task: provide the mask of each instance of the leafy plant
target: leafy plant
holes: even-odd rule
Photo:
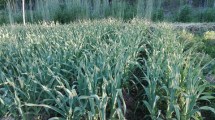
[[[44,119],[113,119],[126,119],[131,113],[134,114],[132,118],[171,119],[171,118],[180,119],[203,118],[202,111],[207,110],[214,112],[213,105],[202,104],[208,101],[212,103],[214,98],[209,90],[214,87],[205,80],[202,71],[205,64],[201,63],[202,57],[195,53],[195,45],[187,47],[189,41],[180,40],[186,37],[180,37],[178,33],[171,32],[175,30],[171,26],[158,24],[154,25],[138,20],[132,20],[128,23],[112,19],[104,19],[106,20],[83,21],[62,25],[47,22],[40,25],[29,25],[23,26],[19,25],[13,26],[1,26],[0,31],[0,99],[1,117],[10,117],[18,119],[29,119],[33,118]],[[134,89],[129,86],[131,82],[138,90],[134,95],[135,102],[131,102],[127,100],[132,98],[131,94]],[[139,117],[135,115],[137,109],[147,111]],[[134,107],[129,109],[129,104]],[[134,72],[137,67],[139,68]]]

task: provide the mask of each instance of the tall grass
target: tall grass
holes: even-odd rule
[[[186,44],[177,34],[171,32],[173,29],[167,26],[152,27],[146,23],[131,20],[131,24],[111,19],[97,21],[86,21],[78,22],[66,25],[57,25],[53,24],[47,25],[26,25],[25,27],[17,25],[16,27],[5,26],[1,28],[0,43],[0,106],[1,109],[0,117],[12,116],[17,119],[27,119],[31,118],[44,119],[103,119],[124,119],[129,115],[127,105],[132,103],[127,102],[125,94],[127,88],[129,92],[133,90],[128,86],[131,81],[137,85],[141,83],[142,87],[138,86],[140,95],[132,105],[135,106],[136,101],[140,103],[139,108],[148,111],[149,114],[145,113],[142,117],[149,117],[153,119],[165,119],[172,118],[181,119],[202,118],[201,113],[203,109],[215,110],[210,105],[204,106],[198,103],[204,102],[209,103],[210,99],[214,99],[210,92],[205,91],[206,88],[210,88],[211,85],[207,83],[201,73],[202,68],[201,62],[197,61],[197,57],[192,47],[187,49]],[[140,67],[139,72],[142,77],[135,77],[134,69],[138,66]],[[139,58],[138,57],[144,50],[147,56]],[[138,115],[132,118],[138,118]],[[141,59],[143,62],[138,63]]]

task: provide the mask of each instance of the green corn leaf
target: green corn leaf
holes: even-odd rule
[[[198,109],[203,110],[208,110],[214,113],[215,115],[215,108],[214,108],[207,106],[203,106]]]
[[[53,117],[51,118],[47,119],[49,120],[66,120],[64,118],[58,117]]]
[[[177,117],[177,120],[180,120],[180,114],[181,116],[180,111],[180,107],[178,105],[174,105],[175,112]]]
[[[29,103],[25,103],[25,106],[34,107],[44,107],[52,110],[60,114],[65,117],[66,117],[66,113],[58,108],[56,107],[44,104],[35,104]]]

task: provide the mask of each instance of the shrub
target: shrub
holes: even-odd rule
[[[204,38],[208,40],[215,40],[215,31],[208,31],[204,33]]]
[[[128,4],[127,6],[126,4],[126,9],[124,10],[124,14],[123,19],[126,20],[130,20],[135,17],[137,12],[135,8],[135,5],[132,5]]]
[[[0,25],[7,23],[6,17],[6,13],[4,12],[0,12]]]
[[[203,18],[202,18],[204,22],[215,22],[215,8],[207,8],[203,13]]]
[[[181,7],[179,12],[178,19],[179,22],[190,22],[192,19],[192,7],[188,5],[184,5],[186,6]]]
[[[159,10],[155,10],[153,13],[152,20],[155,21],[163,21],[164,17],[164,14],[163,9],[158,9]]]

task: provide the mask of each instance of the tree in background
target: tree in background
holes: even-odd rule
[[[192,19],[187,21],[201,22],[207,20],[203,16],[206,11],[207,15],[213,17],[212,13],[215,7],[215,0],[0,0],[0,19],[0,23],[21,23],[25,24],[27,22],[50,21],[56,21],[60,22],[63,20],[69,22],[73,21],[77,19],[92,19],[101,18],[114,17],[118,18],[122,17],[122,19],[127,18],[139,17],[144,19],[156,21],[156,20],[160,21],[164,20],[171,21],[177,21],[180,16],[183,20],[186,13],[187,17]],[[186,11],[190,10],[185,6],[190,6],[192,13]]]
[[[153,9],[154,1],[155,0],[147,0],[146,5],[146,10],[144,11],[146,11],[145,15],[145,19],[150,20],[151,20],[152,16]]]

